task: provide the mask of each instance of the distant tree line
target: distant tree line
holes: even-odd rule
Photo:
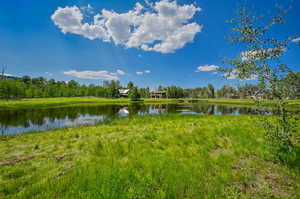
[[[0,78],[0,99],[9,99],[32,98],[60,97],[77,97],[90,96],[108,98],[119,98],[119,91],[122,87],[119,81],[104,81],[101,86],[93,84],[87,85],[82,85],[77,82],[73,80],[69,81],[56,81],[53,79],[47,80],[42,77],[35,78],[31,78],[28,76],[23,76],[25,77],[12,79],[10,78]],[[143,98],[146,98],[150,96],[150,88],[139,88],[138,91],[139,95]]]
[[[263,91],[259,95],[260,97],[266,99],[273,99],[272,88],[265,88],[265,86],[262,82],[257,84],[247,84],[239,85],[235,87],[230,85],[225,85],[219,89],[217,89],[211,84],[209,84],[205,87],[201,87],[190,89],[185,89],[175,86],[166,87],[160,86],[158,88],[159,91],[166,91],[169,98],[232,98],[243,99],[250,98],[260,92],[263,87]],[[292,73],[279,81],[282,82],[278,85],[284,94],[284,99],[300,99],[300,73]]]
[[[0,79],[0,99],[7,99],[34,98],[57,97],[77,97],[90,96],[108,98],[120,98],[119,89],[125,88],[129,88],[129,97],[136,99],[141,98],[150,98],[150,88],[139,88],[130,81],[126,87],[122,86],[119,81],[104,81],[102,85],[96,85],[92,84],[88,85],[82,85],[73,80],[65,82],[66,81],[56,81],[53,79],[47,80],[43,77],[33,78],[26,76],[20,78],[10,79],[4,78]],[[187,89],[175,86],[163,87],[165,86],[159,86],[157,90],[160,91],[166,91],[168,98],[241,98],[241,99],[250,97],[260,89],[260,84],[255,85],[253,84],[247,84],[234,87],[230,85],[226,85],[219,89],[217,89],[211,84],[207,84],[209,86],[190,89]],[[293,73],[282,80],[281,88],[285,94],[285,98],[292,99],[300,99],[300,73]],[[266,98],[271,98],[271,90],[265,89],[261,97]]]

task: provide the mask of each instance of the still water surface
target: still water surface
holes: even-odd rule
[[[128,106],[114,105],[84,106],[64,107],[54,108],[32,109],[4,110],[0,110],[0,135],[19,134],[34,131],[41,131],[58,128],[82,126],[89,125],[93,125],[112,119],[120,117],[125,117],[133,115],[146,115],[157,114],[176,113],[185,114],[208,115],[236,115],[268,114],[268,112],[246,107],[239,107],[220,105],[198,104],[178,105],[180,104],[158,104],[152,105],[136,104]]]

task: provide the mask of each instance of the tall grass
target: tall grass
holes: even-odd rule
[[[62,129],[39,133],[26,134],[19,136],[11,136],[1,137],[0,148],[0,160],[7,160],[30,155],[38,155],[35,159],[11,165],[0,167],[0,197],[13,198],[116,198],[258,198],[300,198],[300,176],[299,169],[271,161],[271,155],[268,151],[263,137],[263,129],[255,123],[257,116],[202,116],[180,115],[161,115],[159,116],[137,116],[115,120],[103,125],[92,127]]]

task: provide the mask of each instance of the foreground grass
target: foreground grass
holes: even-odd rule
[[[266,148],[262,130],[256,123],[258,118],[254,116],[203,116],[181,115],[162,115],[156,116],[133,117],[115,120],[109,123],[93,127],[72,128],[48,131],[48,132],[1,137],[0,146],[0,160],[12,160],[22,157],[36,156],[32,159],[0,167],[0,197],[11,198],[116,198],[258,198],[300,198],[300,174],[297,165],[286,166],[278,162],[271,161],[271,155]]]
[[[83,104],[90,105],[110,104],[123,105],[127,105],[133,103],[127,98],[118,98],[112,99],[108,98],[86,97],[63,97],[61,98],[40,98],[32,99],[14,100],[8,101],[0,100],[0,109],[4,109],[27,108],[39,108],[61,106],[75,106],[77,105],[82,106]],[[251,107],[255,106],[253,100],[249,99],[144,99],[140,102],[147,104],[153,104],[184,103],[196,102],[201,103],[216,104],[229,105],[246,106]],[[295,109],[300,109],[300,100],[287,100],[290,108]],[[271,106],[276,102],[271,100],[266,100],[266,103]]]

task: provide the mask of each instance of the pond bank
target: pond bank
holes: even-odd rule
[[[27,108],[41,108],[45,107],[68,106],[73,106],[85,104],[86,105],[110,104],[127,105],[134,103],[129,100],[131,99],[125,98],[111,99],[107,98],[87,97],[64,97],[62,98],[45,98],[29,99],[5,101],[0,101],[0,109],[4,109]],[[255,106],[254,102],[249,99],[144,99],[139,103],[152,104],[166,104],[171,103],[169,104],[188,103],[201,103],[222,104],[226,104],[248,106]],[[300,108],[300,100],[286,100],[292,108]],[[265,101],[271,106],[275,102],[271,100]]]

